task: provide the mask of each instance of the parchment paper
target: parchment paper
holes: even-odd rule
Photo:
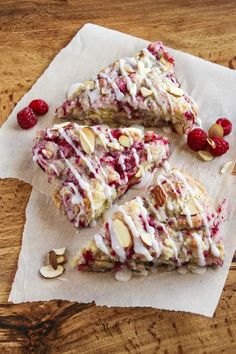
[[[59,215],[49,197],[33,190],[27,209],[27,219],[24,232],[22,248],[19,260],[18,269],[9,300],[14,302],[55,299],[65,299],[87,302],[95,300],[97,304],[112,306],[151,306],[161,308],[194,312],[212,316],[220,296],[236,245],[235,228],[236,224],[233,220],[235,215],[236,179],[228,174],[222,176],[219,172],[224,162],[231,160],[235,161],[236,155],[235,146],[236,128],[233,133],[227,139],[230,143],[230,151],[221,157],[207,163],[201,161],[186,146],[184,138],[181,139],[172,133],[168,133],[171,143],[171,156],[169,160],[172,166],[182,168],[202,180],[215,204],[228,196],[227,208],[230,213],[230,221],[225,223],[223,229],[226,247],[226,259],[222,269],[215,271],[211,270],[200,276],[189,274],[181,276],[174,272],[153,275],[147,278],[135,278],[127,283],[120,283],[114,280],[112,274],[79,274],[67,265],[67,272],[59,279],[49,280],[41,279],[38,275],[38,271],[43,261],[44,254],[54,247],[67,246],[71,255],[97,230],[91,229],[79,231],[79,236],[65,218]],[[131,55],[146,45],[146,41],[94,25],[87,24],[80,30],[67,47],[60,52],[29,92],[22,98],[0,130],[0,178],[15,177],[30,183],[40,191],[49,194],[48,186],[40,169],[33,166],[31,153],[32,143],[36,130],[52,125],[55,121],[53,114],[56,106],[64,100],[67,89],[72,83],[88,79],[102,67],[119,57]],[[236,72],[178,51],[169,49],[175,59],[177,76],[183,87],[198,103],[205,130],[220,116],[227,116],[236,126]],[[46,116],[39,119],[39,125],[28,131],[22,131],[16,124],[16,113],[33,99],[38,97],[43,98],[50,104],[50,111]],[[125,199],[134,195],[130,192]]]

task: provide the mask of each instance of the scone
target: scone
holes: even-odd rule
[[[120,59],[100,71],[95,77],[90,80],[80,84],[78,88],[61,106],[57,108],[56,115],[60,118],[64,118],[68,120],[75,119],[84,124],[103,124],[128,126],[134,124],[141,124],[147,127],[158,127],[164,125],[171,124],[179,134],[187,133],[191,128],[196,119],[197,111],[197,106],[193,99],[183,90],[182,90],[174,72],[174,59],[170,57],[165,48],[161,42],[154,42],[134,56]]]
[[[111,129],[103,126],[96,126],[90,127],[68,122],[38,132],[33,149],[33,158],[46,173],[49,181],[54,183],[55,187],[54,199],[57,205],[76,227],[89,225],[105,211],[116,199],[122,195],[133,185],[139,183],[146,174],[151,172],[160,165],[169,156],[169,144],[167,139],[150,131],[144,133],[142,129],[134,128]]]
[[[145,274],[149,271],[164,266],[170,268],[177,268],[185,265],[189,267],[222,266],[224,258],[224,249],[219,230],[219,225],[222,220],[221,207],[214,211],[203,188],[198,182],[179,170],[174,169],[166,173],[158,176],[155,185],[151,187],[145,197],[138,197],[118,208],[100,230],[92,239],[85,248],[80,250],[74,260],[74,265],[78,267],[78,271],[111,271],[115,272],[127,269],[139,273]]]

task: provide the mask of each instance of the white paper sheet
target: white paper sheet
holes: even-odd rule
[[[226,139],[230,142],[230,151],[221,157],[207,163],[201,161],[187,147],[184,140],[172,133],[169,136],[171,143],[171,156],[169,160],[172,166],[182,168],[201,180],[215,203],[221,200],[228,194],[231,206],[231,221],[224,224],[224,231],[226,246],[226,258],[223,269],[216,271],[209,271],[200,277],[192,274],[180,276],[174,272],[155,275],[145,278],[132,279],[129,283],[117,283],[110,274],[79,274],[69,269],[63,276],[63,280],[42,280],[37,273],[42,263],[42,257],[49,249],[66,245],[71,252],[86,241],[86,235],[95,233],[91,228],[80,232],[77,236],[71,224],[59,215],[46,196],[33,190],[27,210],[27,217],[18,269],[10,298],[13,302],[55,299],[64,299],[88,302],[94,299],[97,304],[105,304],[109,306],[150,306],[168,309],[189,311],[211,316],[218,302],[235,248],[235,224],[232,215],[235,215],[234,207],[236,196],[235,179],[228,175],[220,175],[220,170],[224,162],[231,160],[235,161],[236,155],[235,146],[236,130]],[[52,115],[56,107],[64,100],[67,89],[72,83],[88,79],[102,67],[119,57],[130,55],[146,45],[146,41],[94,25],[86,24],[72,40],[55,58],[48,68],[32,88],[17,105],[0,131],[0,178],[15,177],[30,183],[41,192],[49,193],[48,186],[40,169],[32,163],[31,151],[33,139],[37,130],[51,125],[56,122]],[[236,124],[236,72],[175,50],[169,49],[175,59],[177,76],[183,87],[198,103],[205,130],[219,117],[225,116],[231,119],[235,128]],[[28,131],[21,130],[16,124],[16,113],[33,99],[33,98],[44,98],[50,105],[50,112],[44,117],[40,118],[37,126]]]

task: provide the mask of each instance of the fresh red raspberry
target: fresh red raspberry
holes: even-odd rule
[[[31,101],[29,105],[29,107],[33,110],[35,114],[40,115],[40,116],[45,114],[47,113],[49,108],[47,103],[44,100],[40,99],[36,99],[32,101]]]
[[[38,119],[37,118],[35,114],[31,108],[27,107],[25,107],[25,108],[18,112],[17,115],[17,119],[19,126],[23,129],[28,129],[32,127],[37,124]]]
[[[213,147],[211,143],[211,145],[208,145],[208,149],[210,153],[214,156],[220,156],[227,152],[229,148],[229,143],[222,138],[218,137],[215,137],[211,139],[215,144],[215,147]]]
[[[196,128],[189,132],[187,139],[187,143],[190,148],[195,151],[204,150],[207,146],[207,136],[206,132],[199,128]]]
[[[220,118],[215,122],[218,124],[222,126],[224,130],[224,136],[227,135],[229,135],[231,133],[232,129],[232,123],[226,118]]]

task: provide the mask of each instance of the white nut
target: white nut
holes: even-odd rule
[[[121,135],[118,139],[119,142],[122,146],[126,147],[130,147],[131,145],[131,141],[129,137],[125,135]]]
[[[56,124],[50,129],[53,130],[60,130],[58,129],[63,128],[70,124],[72,122],[62,122],[64,123]]]
[[[152,246],[152,235],[146,232],[142,232],[140,235],[141,238],[144,243],[149,246]]]
[[[140,90],[143,97],[147,97],[151,95],[152,95],[152,91],[148,89],[145,87],[141,87],[141,89]]]
[[[53,250],[57,256],[63,256],[64,255],[66,251],[66,247],[62,247],[64,248],[54,249]]]
[[[168,87],[167,85],[167,92],[168,92],[173,95],[177,97],[179,97],[183,96],[184,92],[181,88],[178,87],[173,85],[169,85]]]
[[[201,158],[203,160],[207,162],[207,161],[211,161],[213,158],[213,157],[210,153],[209,151],[205,150],[201,150],[197,152],[199,153],[198,154]]]
[[[231,166],[232,168],[233,162],[234,161],[229,161],[225,163],[222,167],[220,172],[222,173],[220,174],[225,174],[228,169],[230,169]]]
[[[63,256],[57,256],[57,264],[63,264],[67,262],[67,260],[66,256],[62,255]]]
[[[95,82],[91,80],[87,81],[85,81],[84,84],[87,89],[92,90],[95,88]]]
[[[51,265],[47,265],[42,267],[41,266],[40,273],[44,278],[54,278],[60,276],[64,271],[65,270],[63,266],[60,265],[59,264],[55,270]]]
[[[121,246],[125,248],[130,246],[131,244],[131,236],[129,231],[125,224],[120,220],[119,219],[115,219],[113,222],[113,229],[116,235],[117,239]]]
[[[95,135],[92,129],[88,127],[84,127],[79,131],[80,141],[83,149],[87,154],[91,154],[94,153],[95,147]]]

